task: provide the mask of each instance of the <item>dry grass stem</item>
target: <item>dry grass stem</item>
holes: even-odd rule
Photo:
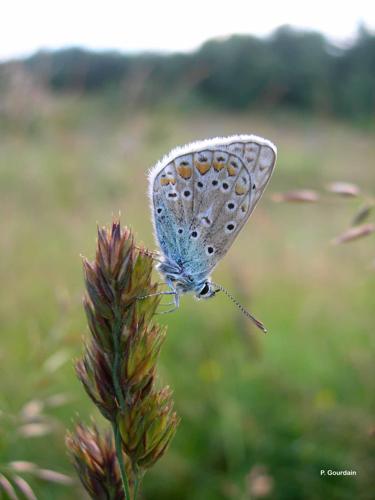
[[[299,190],[295,190],[282,193],[274,193],[272,196],[272,200],[275,202],[290,202],[305,203],[303,202],[312,203],[319,201],[319,195],[316,191],[312,190],[304,189]]]
[[[360,195],[360,188],[356,185],[352,183],[337,181],[331,183],[326,186],[326,190],[330,192],[341,196],[348,197],[356,197]]]
[[[362,238],[371,234],[375,231],[375,224],[369,223],[358,226],[352,227],[348,229],[338,236],[331,243],[336,245],[349,242]]]
[[[374,203],[370,202],[365,204],[357,211],[352,220],[352,225],[358,225],[364,222],[371,214],[372,210],[374,206]]]

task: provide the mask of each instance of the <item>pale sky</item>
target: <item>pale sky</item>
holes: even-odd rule
[[[147,2],[143,0],[122,1],[116,0],[97,1],[93,0],[65,0],[61,2],[50,0],[3,0],[0,9],[0,60],[29,54],[39,49],[79,46],[94,49],[116,49],[122,51],[188,51],[196,48],[207,39],[237,33],[267,35],[281,24],[289,24],[299,28],[315,29],[325,34],[332,40],[339,43],[352,39],[360,22],[364,22],[371,31],[375,31],[375,2],[367,0],[343,1],[333,0],[315,0],[311,2],[292,0],[269,1],[233,0],[224,1],[216,0],[156,0]]]

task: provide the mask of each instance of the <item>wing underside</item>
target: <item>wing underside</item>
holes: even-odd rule
[[[276,161],[276,148],[267,141],[251,136],[237,136],[223,142],[212,145],[213,141],[196,145],[190,145],[173,153],[155,167],[150,180],[150,193],[156,236],[162,250],[166,257],[184,267],[189,273],[207,275],[217,263],[226,253],[257,204],[271,176]]]

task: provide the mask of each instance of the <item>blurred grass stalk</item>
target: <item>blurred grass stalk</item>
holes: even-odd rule
[[[76,364],[76,372],[86,391],[101,413],[112,424],[113,436],[101,437],[96,425],[90,428],[79,423],[74,432],[67,434],[66,443],[82,483],[93,499],[120,499],[131,500],[136,498],[140,482],[145,472],[162,456],[175,432],[179,419],[174,411],[171,393],[168,387],[159,390],[155,389],[156,363],[166,332],[152,321],[161,296],[154,296],[138,301],[137,297],[155,294],[157,286],[151,282],[153,260],[148,252],[135,246],[133,236],[127,228],[122,229],[119,222],[113,222],[111,230],[99,227],[95,262],[83,261],[86,289],[84,306],[91,335],[82,357]]]

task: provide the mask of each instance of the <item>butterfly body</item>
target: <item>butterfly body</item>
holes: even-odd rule
[[[254,209],[270,178],[276,161],[276,148],[271,142],[256,136],[248,135],[238,135],[225,138],[218,138],[195,142],[174,150],[154,166],[150,173],[149,188],[152,216],[156,238],[162,252],[162,261],[157,267],[171,289],[177,306],[180,294],[192,292],[199,298],[207,298],[213,296],[218,290],[208,277],[218,262],[226,253]]]

